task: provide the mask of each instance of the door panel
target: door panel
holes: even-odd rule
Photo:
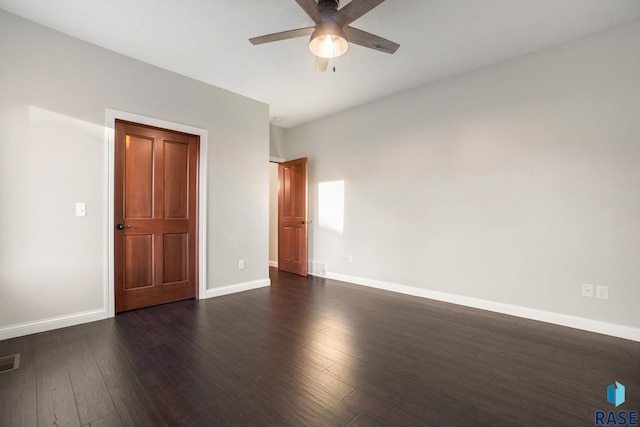
[[[122,121],[116,121],[115,208],[115,224],[122,224],[122,229],[115,231],[115,300],[117,312],[195,297],[197,286],[197,187],[198,137]]]
[[[283,242],[281,243],[283,246],[283,251],[282,256],[286,259],[297,259],[297,254],[295,242],[295,229],[292,227],[284,227],[282,232]]]
[[[164,240],[163,255],[164,259],[163,266],[164,271],[163,282],[168,283],[183,281],[188,280],[187,256],[188,240],[188,235],[185,233],[181,234],[164,234]]]
[[[188,215],[187,209],[188,209],[187,197],[188,193],[188,145],[180,143],[170,142],[165,142],[164,149],[164,192],[163,196],[164,208],[164,218],[186,218]]]
[[[305,276],[307,275],[307,238],[308,234],[307,211],[307,157],[279,164],[279,227],[278,246],[279,250],[278,265],[280,270],[286,271]]]
[[[152,257],[153,239],[153,235],[138,235],[134,236],[125,236],[125,252],[127,255],[125,259],[125,266],[124,275],[125,289],[132,289],[141,287],[152,286],[152,281],[153,261]]]
[[[151,218],[153,211],[152,199],[153,177],[153,157],[154,141],[150,138],[145,138],[132,135],[126,135],[125,177],[124,178],[125,188],[124,192],[125,196],[125,217],[130,218]]]

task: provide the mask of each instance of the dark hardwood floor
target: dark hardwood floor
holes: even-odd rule
[[[493,425],[594,426],[594,411],[616,409],[606,401],[606,388],[616,380],[626,386],[626,402],[616,410],[640,410],[640,343],[493,313],[316,278],[303,278],[272,270],[272,287],[206,300],[191,300],[124,313],[111,319],[0,342],[0,357],[21,352],[20,369],[0,375],[0,426],[26,426],[288,426],[448,426]]]

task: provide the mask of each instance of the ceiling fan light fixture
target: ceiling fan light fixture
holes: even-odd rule
[[[349,46],[344,31],[339,27],[331,25],[332,26],[318,26],[311,36],[309,47],[310,51],[317,57],[329,59],[343,55],[348,50]]]

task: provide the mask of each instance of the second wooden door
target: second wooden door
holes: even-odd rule
[[[307,158],[302,158],[279,164],[278,250],[278,266],[280,270],[306,276],[308,271],[307,249],[308,239],[307,206]]]

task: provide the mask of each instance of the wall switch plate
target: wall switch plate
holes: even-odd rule
[[[76,216],[86,216],[86,203],[80,203],[80,202],[75,204]]]
[[[239,270],[243,270],[245,267],[245,260],[242,259],[238,261],[238,268]]]
[[[347,260],[348,263],[351,264],[353,263],[353,259],[352,255],[348,255]]]
[[[593,289],[593,285],[589,284],[582,284],[582,296],[585,297],[592,297],[594,296]]]
[[[608,286],[604,286],[598,285],[596,289],[596,294],[597,298],[607,300],[609,296],[608,295]]]

